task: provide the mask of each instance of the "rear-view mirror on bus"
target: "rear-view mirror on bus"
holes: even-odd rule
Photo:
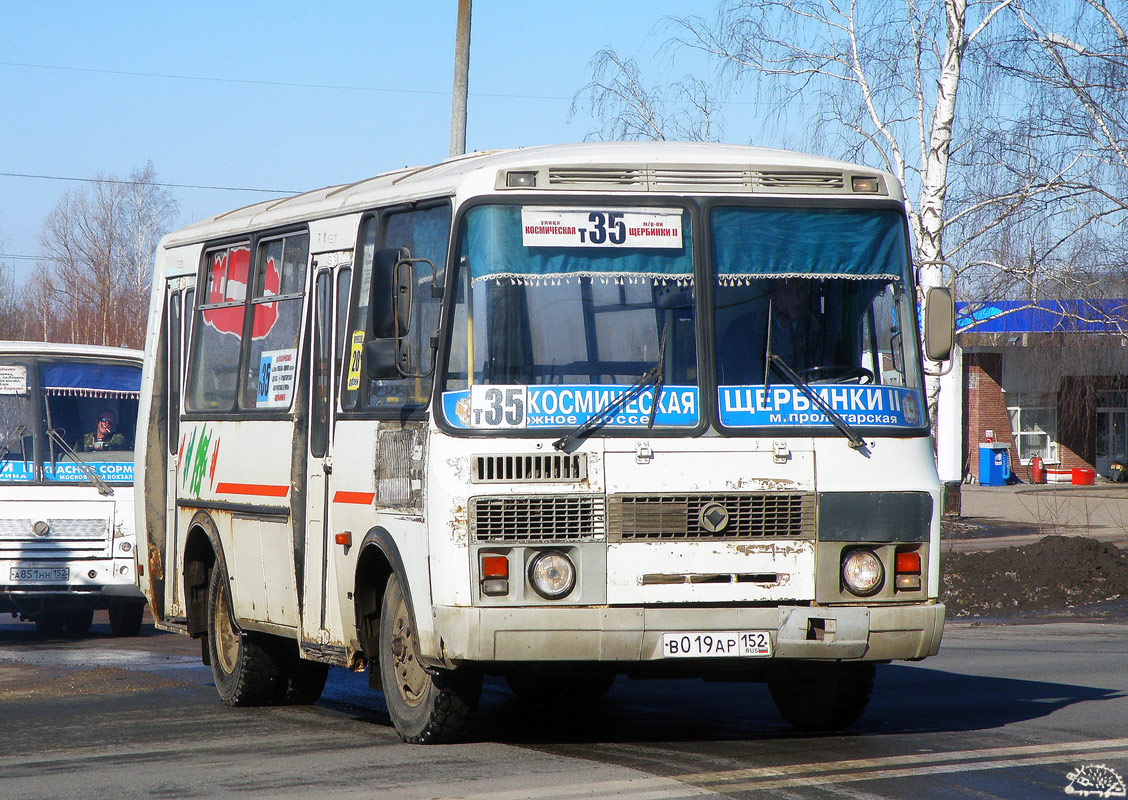
[[[371,380],[394,380],[415,374],[409,344],[401,338],[374,339],[365,343],[365,360],[367,377]]]
[[[924,309],[924,348],[926,357],[933,361],[945,361],[950,358],[954,343],[954,331],[955,315],[954,300],[950,289],[946,287],[931,287],[926,291]]]
[[[372,274],[369,303],[370,315],[370,338],[389,339],[405,336],[410,328],[414,279],[411,255],[407,248],[392,248],[378,251],[373,256]]]

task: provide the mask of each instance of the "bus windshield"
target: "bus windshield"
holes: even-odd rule
[[[643,393],[603,421],[607,427],[632,427],[649,424],[655,393],[654,427],[694,427],[700,418],[690,226],[687,212],[679,208],[547,207],[484,205],[468,211],[461,229],[452,341],[443,390],[443,407],[447,422],[457,428],[556,428],[579,425],[624,393],[663,356],[661,391]]]
[[[918,428],[922,423],[921,376],[915,344],[915,313],[906,286],[909,261],[903,218],[898,211],[843,208],[717,207],[710,213],[714,280],[714,313],[719,423],[731,427],[788,426],[828,426],[832,422],[773,363],[784,362],[850,425]]]
[[[106,483],[129,484],[133,482],[133,452],[141,373],[139,365],[91,361],[43,360],[0,365],[0,373],[6,376],[0,396],[0,450],[3,454],[0,481],[92,483],[91,471]]]

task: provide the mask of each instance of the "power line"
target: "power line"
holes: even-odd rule
[[[281,190],[258,188],[184,184],[155,182],[144,182],[105,178],[85,178],[9,172],[0,172],[0,176],[33,179],[63,181],[95,183],[105,183],[121,185],[136,185],[140,183],[167,188],[198,189],[247,192],[278,194],[298,194],[300,190]]]
[[[38,69],[136,77],[171,79],[192,81],[292,88],[322,89],[395,94],[428,95],[448,97],[449,91],[392,88],[358,85],[292,82],[235,78],[228,78],[162,73],[139,72],[82,67],[75,67],[17,62],[0,61],[0,65]],[[572,100],[572,97],[522,94],[494,93],[479,93],[472,92],[471,96],[496,98],[517,99]]]
[[[0,259],[27,260],[31,261],[50,260],[49,258],[40,256],[0,253]]]

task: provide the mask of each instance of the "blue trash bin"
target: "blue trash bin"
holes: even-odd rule
[[[979,481],[982,486],[1004,486],[1010,473],[1008,445],[998,442],[988,442],[979,444],[980,451],[979,466]]]

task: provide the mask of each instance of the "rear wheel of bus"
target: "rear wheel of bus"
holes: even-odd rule
[[[783,661],[775,665],[768,675],[768,686],[777,708],[787,721],[800,730],[809,731],[833,731],[845,729],[857,721],[865,711],[873,688],[875,667],[872,662]]]
[[[426,744],[448,742],[461,737],[467,730],[477,709],[481,691],[481,674],[468,669],[445,671],[425,668],[419,659],[419,641],[404,592],[397,577],[393,575],[389,578],[384,594],[381,611],[379,643],[379,669],[386,705],[396,731],[405,742]]]
[[[221,562],[217,561],[210,576],[207,607],[208,619],[208,646],[213,675],[217,690],[223,703],[230,706],[249,706],[269,704],[275,697],[280,673],[278,660],[265,637],[239,629],[234,620],[229,583],[225,569]]]

